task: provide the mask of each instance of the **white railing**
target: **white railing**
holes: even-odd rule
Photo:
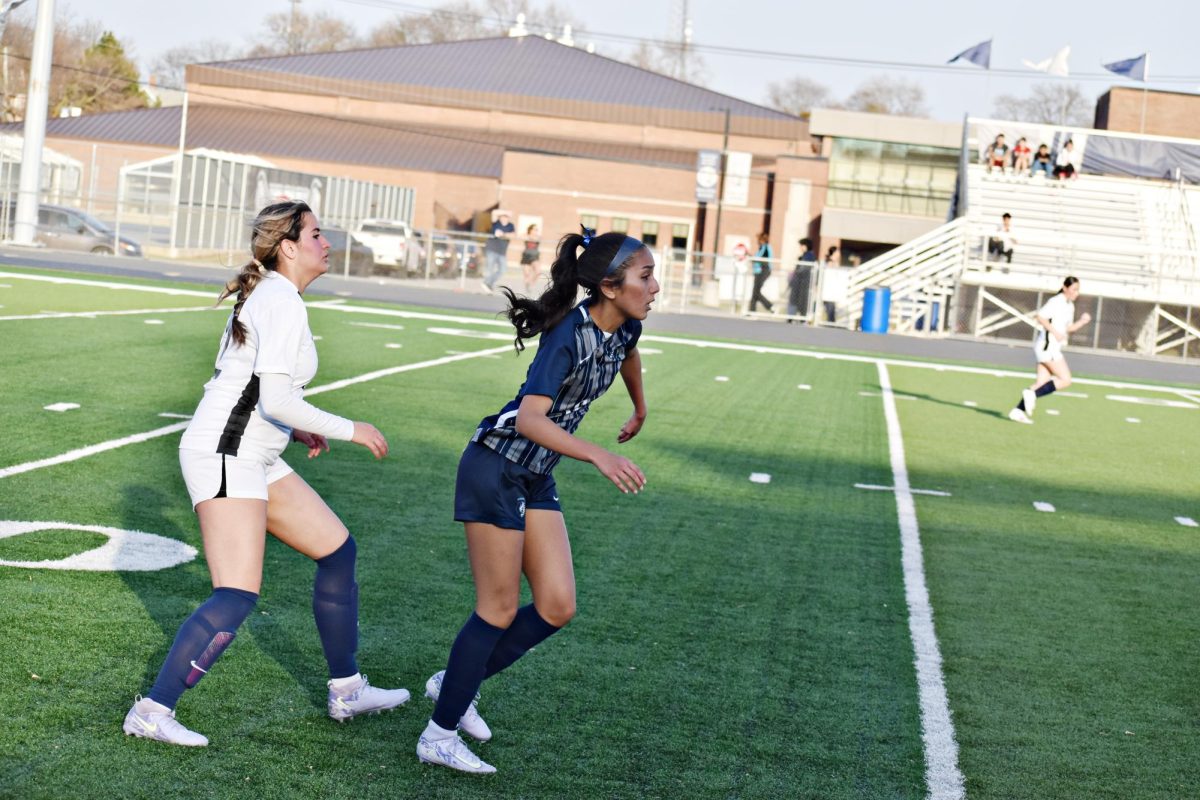
[[[958,218],[926,233],[864,264],[853,272],[847,287],[847,301],[839,310],[838,321],[850,328],[857,328],[862,317],[863,293],[867,288],[887,288],[891,291],[890,328],[899,331],[911,330],[919,326],[927,330],[944,329],[942,323],[948,311],[946,300],[952,292],[965,263],[968,223],[965,218]],[[937,307],[936,320],[934,312],[935,302]]]

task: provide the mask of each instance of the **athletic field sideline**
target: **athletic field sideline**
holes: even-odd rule
[[[0,440],[0,700],[9,711],[0,732],[0,797],[432,797],[1175,798],[1195,795],[1200,747],[1199,625],[1190,609],[1200,573],[1200,497],[1193,468],[1200,448],[1198,387],[1089,377],[1039,403],[1033,427],[1003,419],[1032,370],[856,353],[650,329],[641,342],[650,415],[642,435],[621,449],[648,473],[647,492],[625,498],[588,465],[565,462],[557,472],[575,552],[580,614],[569,628],[483,688],[482,710],[497,735],[477,751],[501,772],[485,780],[419,765],[412,750],[432,706],[419,692],[472,605],[461,528],[450,519],[454,466],[473,425],[514,393],[530,355],[514,356],[509,329],[488,312],[401,306],[326,295],[308,298],[322,366],[310,391],[323,409],[376,423],[392,444],[384,462],[345,443],[310,463],[296,447],[288,460],[339,512],[360,543],[361,663],[377,685],[405,685],[418,696],[396,712],[339,726],[325,716],[324,664],[309,610],[312,564],[283,546],[269,545],[261,601],[230,651],[178,707],[181,720],[213,741],[197,751],[121,736],[120,722],[134,694],[147,688],[180,621],[208,594],[208,578],[174,452],[209,371],[225,315],[204,285],[0,266],[0,392],[7,434]],[[579,433],[611,444],[629,409],[619,386],[598,402]]]

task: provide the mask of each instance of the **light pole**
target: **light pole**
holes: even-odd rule
[[[722,213],[722,206],[730,128],[730,108],[721,109],[724,113],[724,132],[720,159],[717,198],[716,219],[714,229],[714,257],[710,263],[708,278],[712,279],[715,272],[716,259],[720,253],[720,236]]]
[[[31,246],[34,242],[37,222],[42,158],[49,98],[48,94],[53,40],[54,0],[39,0],[27,97],[22,160],[13,239],[15,244]]]

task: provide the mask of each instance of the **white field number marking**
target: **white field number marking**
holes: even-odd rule
[[[98,533],[107,537],[107,541],[101,546],[60,559],[38,561],[0,560],[0,565],[23,568],[92,571],[155,571],[165,569],[191,561],[197,556],[197,550],[182,542],[155,534],[102,526],[76,524],[52,521],[20,521],[2,520],[0,524],[0,539],[46,530],[71,530]]]

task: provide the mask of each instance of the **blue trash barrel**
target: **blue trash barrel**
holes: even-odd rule
[[[886,334],[889,326],[890,298],[890,288],[884,287],[865,289],[863,301],[861,325],[861,331],[870,333]]]

